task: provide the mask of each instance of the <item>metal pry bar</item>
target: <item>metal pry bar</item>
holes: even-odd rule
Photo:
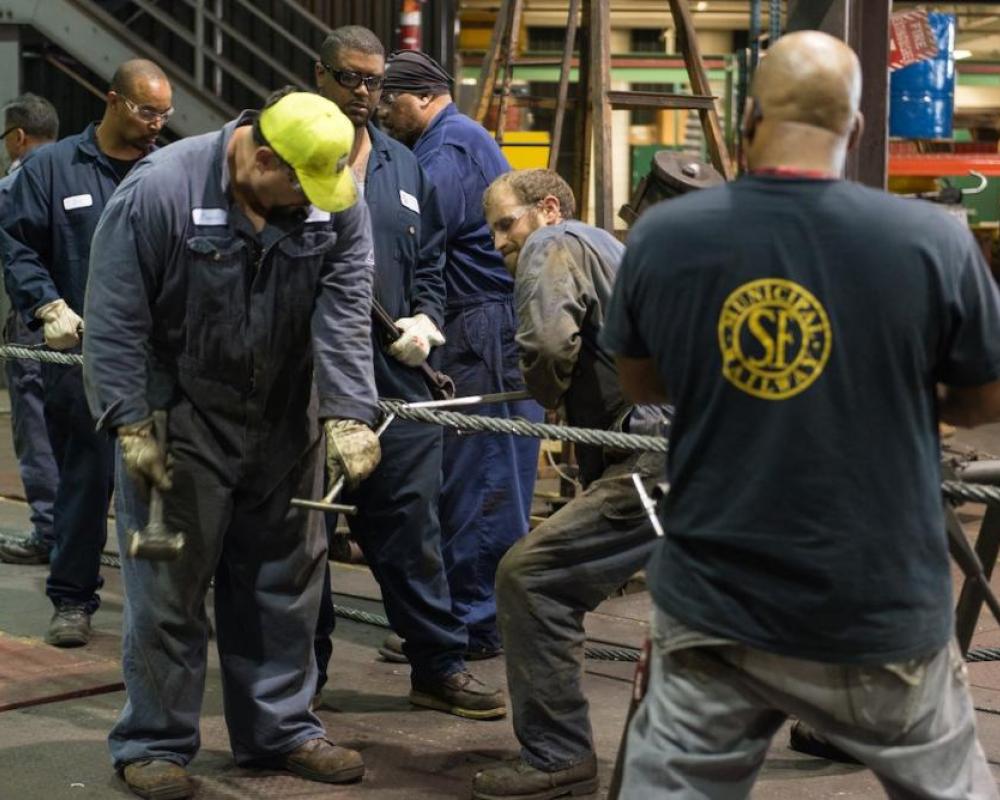
[[[637,473],[632,473],[631,477],[634,485],[643,507],[652,525],[657,537],[664,537],[665,533],[657,513],[656,503],[649,495],[645,489],[641,476]]]

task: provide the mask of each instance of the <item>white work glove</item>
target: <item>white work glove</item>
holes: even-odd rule
[[[68,350],[80,343],[79,333],[83,330],[83,319],[72,310],[63,299],[58,299],[37,309],[34,316],[44,322],[43,332],[45,342],[52,350]]]
[[[139,422],[118,427],[117,432],[122,454],[122,458],[127,471],[136,480],[146,484],[152,484],[162,491],[168,491],[172,486],[167,455],[162,451],[155,437],[152,417]]]
[[[380,444],[377,435],[366,425],[356,420],[331,418],[324,421],[326,437],[328,479],[331,487],[343,476],[348,486],[355,486],[374,471],[381,458]]]
[[[402,336],[391,345],[388,349],[389,354],[407,366],[416,367],[426,361],[432,347],[439,346],[445,344],[445,338],[433,322],[426,314],[421,313],[411,317],[403,317],[394,322],[403,332]]]

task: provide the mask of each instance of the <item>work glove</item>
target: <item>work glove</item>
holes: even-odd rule
[[[35,317],[44,322],[43,332],[45,342],[52,350],[66,350],[77,346],[80,341],[79,333],[83,331],[83,319],[72,310],[63,299],[58,299],[38,308],[35,312]]]
[[[117,432],[123,461],[127,471],[135,479],[144,484],[152,484],[163,492],[172,488],[167,456],[156,440],[152,417],[139,422],[118,427]]]
[[[343,476],[348,486],[355,486],[374,471],[380,461],[381,455],[379,439],[368,426],[355,420],[330,418],[324,421],[326,437],[328,475],[331,488]]]
[[[402,336],[388,348],[389,354],[407,366],[416,367],[426,361],[432,347],[445,344],[445,338],[430,318],[425,314],[420,313],[412,317],[404,317],[395,321],[396,326],[402,330]]]

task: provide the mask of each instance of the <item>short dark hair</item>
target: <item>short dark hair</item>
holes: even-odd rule
[[[494,192],[501,186],[507,186],[521,205],[532,205],[551,195],[558,199],[562,216],[568,219],[573,217],[576,211],[574,194],[567,182],[555,171],[547,169],[525,169],[511,171],[501,175],[493,181],[484,194],[483,199],[484,205],[492,201]]]
[[[327,63],[333,63],[342,50],[356,51],[364,54],[385,57],[385,48],[374,32],[365,27],[357,25],[346,25],[333,30],[324,41],[321,47],[321,59]]]
[[[303,91],[300,88],[292,85],[285,85],[271,93],[265,100],[261,108],[261,112],[274,105],[286,96],[290,94]],[[270,147],[270,144],[262,132],[260,125],[260,115],[258,114],[254,119],[252,123],[252,135],[254,143],[258,146]]]
[[[110,89],[120,95],[128,95],[132,93],[140,79],[155,80],[170,82],[162,68],[154,62],[146,59],[133,59],[124,62],[118,66],[113,75],[110,84]]]
[[[59,119],[57,111],[51,102],[41,96],[31,93],[25,93],[16,97],[4,106],[5,128],[21,128],[26,135],[45,140],[54,140],[58,138],[59,126]]]

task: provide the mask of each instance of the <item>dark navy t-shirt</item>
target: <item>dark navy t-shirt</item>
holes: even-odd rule
[[[898,198],[848,182],[758,176],[670,201],[646,212],[629,239],[603,335],[607,349],[624,356],[652,359],[676,409],[668,466],[671,490],[662,510],[667,534],[648,568],[654,600],[687,625],[786,656],[841,663],[887,662],[925,655],[945,645],[952,630],[951,590],[940,484],[934,384],[977,385],[1000,378],[1000,298],[969,230],[928,203]]]

